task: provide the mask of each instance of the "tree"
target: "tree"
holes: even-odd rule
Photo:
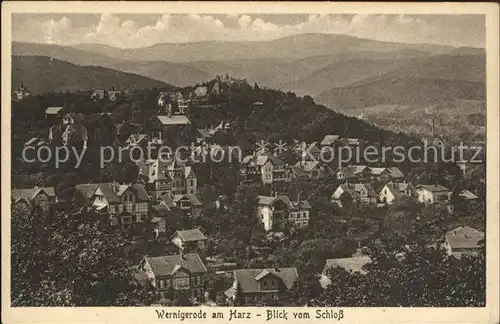
[[[438,245],[429,245],[428,229],[418,228],[410,241],[414,242],[410,248],[404,243],[409,239],[396,235],[390,235],[379,240],[369,248],[369,254],[372,261],[366,266],[363,273],[349,273],[341,268],[332,269],[328,271],[328,276],[331,282],[320,299],[320,305],[325,306],[400,307],[477,307],[485,305],[485,274],[484,251],[474,256],[465,256],[458,260],[446,254]]]
[[[243,289],[240,283],[237,283],[237,285],[233,302],[233,306],[244,306],[245,302],[244,303]]]
[[[323,289],[317,277],[313,275],[307,274],[299,276],[290,290],[289,294],[295,306],[301,306],[313,304],[316,302],[316,299],[320,298],[323,292]]]
[[[12,218],[12,306],[134,306],[146,304],[151,300],[152,290],[141,286],[134,278],[134,269],[125,261],[124,248],[127,243],[121,236],[106,233],[99,221],[99,217],[93,209],[79,206],[73,203],[65,209],[44,217],[31,214],[14,214]]]
[[[348,209],[352,206],[354,201],[352,197],[349,193],[345,192],[341,194],[341,195],[339,198],[340,201],[343,208]]]

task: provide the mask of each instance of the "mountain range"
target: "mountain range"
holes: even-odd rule
[[[123,83],[108,76],[103,78],[124,85],[134,77],[136,84],[158,85],[169,84],[180,86],[192,85],[212,79],[219,74],[225,74],[257,83],[261,86],[295,92],[299,95],[311,95],[318,103],[347,114],[356,115],[364,110],[377,111],[378,117],[394,113],[390,108],[388,113],[381,109],[364,109],[389,105],[399,109],[420,109],[442,103],[462,100],[461,106],[469,102],[485,102],[486,53],[483,48],[455,47],[427,44],[410,44],[385,42],[342,35],[322,34],[306,34],[266,41],[250,42],[222,42],[212,41],[188,43],[163,43],[144,48],[124,49],[96,44],[82,44],[67,46],[13,42],[12,53],[16,57],[12,78],[23,81],[28,85],[41,77],[51,81],[52,85],[31,85],[41,91],[85,87],[97,87],[96,79],[103,79],[102,73],[119,76],[123,73]],[[28,56],[42,56],[53,60],[36,59],[37,69],[33,70],[26,66]],[[56,64],[58,72],[48,78],[40,74],[37,70],[53,69]],[[70,77],[66,77],[65,69],[71,70]]]

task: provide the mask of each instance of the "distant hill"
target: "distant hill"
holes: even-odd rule
[[[372,77],[396,68],[408,60],[424,58],[443,53],[472,53],[476,54],[481,53],[481,49],[461,48],[424,44],[408,44],[384,42],[341,35],[321,34],[305,34],[273,40],[256,42],[202,42],[178,44],[157,44],[151,47],[134,49],[123,49],[97,44],[82,44],[71,47],[44,44],[12,43],[12,51],[14,55],[34,55],[47,56],[79,65],[93,65],[141,75],[179,86],[187,86],[208,80],[219,74],[227,74],[273,88],[295,91],[301,95],[315,95],[329,89],[343,86]]]
[[[478,100],[485,100],[485,83],[461,80],[435,79],[428,79],[412,77],[394,77],[382,78],[382,77],[363,84],[328,90],[316,97],[317,101],[332,109],[339,111],[347,111],[355,109],[383,104],[389,104],[408,105],[434,103],[457,99]]]
[[[427,58],[417,59],[381,75],[359,81],[345,87],[340,87],[327,90],[315,97],[317,101],[334,109],[344,111],[383,104],[413,105],[417,103],[422,104],[440,102],[459,99],[476,100],[485,100],[485,57],[481,55],[440,55]]]
[[[337,60],[297,80],[281,84],[281,88],[293,91],[300,95],[308,94],[313,96],[333,88],[339,88],[375,76],[380,75],[408,63],[414,58],[407,58],[403,59],[359,59]]]
[[[342,35],[328,34],[303,34],[271,40],[244,42],[216,41],[210,41],[187,43],[166,43],[156,44],[150,47],[131,49],[120,49],[105,45],[93,44],[84,44],[74,45],[73,48],[92,52],[116,58],[133,60],[183,62],[232,60],[237,59],[258,59],[265,58],[296,59],[308,57],[327,55],[336,55],[343,52],[367,51],[378,52],[386,52],[406,50],[422,51],[432,54],[446,53],[454,48],[451,47],[427,44],[409,44],[385,42]]]
[[[163,82],[135,74],[126,73],[102,67],[86,66],[80,66],[44,56],[12,56],[12,84],[19,84],[22,80],[27,87],[35,93],[42,93],[66,91],[91,90],[97,88],[110,88],[114,86],[117,88],[161,88],[170,86]]]
[[[134,61],[123,59],[110,57],[105,55],[63,46],[43,44],[23,43],[13,42],[12,47],[12,54],[19,56],[46,56],[78,65],[87,66],[99,66],[130,73],[138,74],[153,79],[180,86],[186,86],[210,79],[213,76],[202,70],[200,70],[188,63],[174,63],[163,61]]]

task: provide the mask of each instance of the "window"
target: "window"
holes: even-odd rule
[[[194,181],[195,180],[191,179],[189,181],[189,186],[194,186]]]

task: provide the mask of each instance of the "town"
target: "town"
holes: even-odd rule
[[[387,161],[367,162],[363,158],[339,164],[337,159],[323,159],[325,150],[338,152],[340,147],[360,152],[369,146],[400,145],[407,148],[421,144],[425,140],[380,129],[360,120],[338,114],[314,103],[313,99],[262,87],[226,74],[204,83],[188,87],[165,89],[98,89],[73,93],[33,94],[24,83],[12,93],[12,213],[13,233],[19,233],[13,244],[13,270],[43,269],[37,285],[49,283],[68,259],[81,269],[64,270],[64,281],[82,290],[81,297],[65,297],[55,285],[46,289],[47,297],[39,297],[43,305],[59,304],[57,297],[72,305],[93,305],[85,294],[97,294],[107,287],[102,302],[108,305],[251,306],[424,306],[428,305],[455,306],[484,305],[484,241],[486,200],[485,165],[465,161],[416,163]],[[124,148],[128,153],[164,146],[177,147],[184,145],[195,149],[179,154],[158,154],[137,160],[126,153],[121,161],[100,156],[103,147]],[[67,157],[57,165],[37,154],[25,155],[44,146],[48,154],[64,147],[86,154]],[[15,286],[25,293],[36,290],[23,275]],[[419,269],[430,282],[425,284],[412,274],[424,259],[430,265]],[[428,141],[437,148],[446,146],[436,133]],[[46,250],[25,252],[22,244],[45,246]],[[234,159],[213,160],[213,151],[225,153]],[[423,285],[415,296],[407,287],[417,283]],[[230,147],[241,147],[241,157],[233,156]],[[33,262],[15,258],[19,255],[33,258]],[[463,283],[465,277],[476,279]]]

